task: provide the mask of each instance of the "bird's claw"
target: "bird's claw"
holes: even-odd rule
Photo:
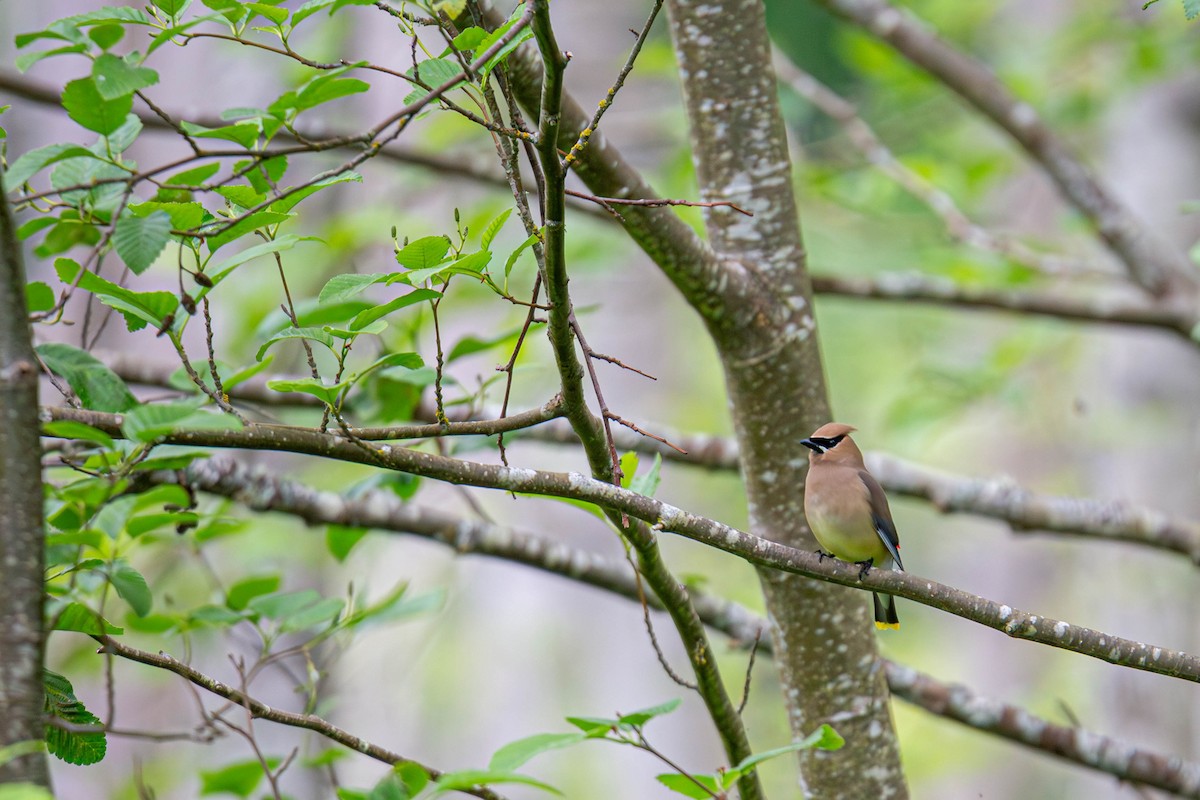
[[[855,562],[856,565],[860,567],[858,578],[860,580],[868,574],[873,565],[873,559],[868,559],[863,561]]]
[[[823,563],[824,560],[828,558],[832,559],[836,557],[831,553],[825,551],[821,549],[819,549],[814,552],[818,555],[819,563]]]

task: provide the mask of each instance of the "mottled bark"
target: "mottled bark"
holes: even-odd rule
[[[0,588],[0,636],[0,747],[43,738],[43,690],[42,685],[43,639],[42,611],[44,560],[40,442],[38,416],[38,369],[33,350],[25,300],[25,275],[8,200],[0,196]],[[0,782],[25,782],[46,786],[50,785],[45,753],[40,751],[0,764]]]
[[[696,169],[704,201],[727,200],[755,213],[750,220],[727,209],[711,209],[705,217],[710,243],[719,258],[748,288],[746,305],[729,305],[706,318],[722,358],[738,440],[753,534],[798,548],[817,549],[803,515],[803,481],[808,459],[800,440],[830,418],[805,259],[793,193],[790,163],[761,1],[747,0],[702,3],[674,0],[667,4],[685,91]],[[878,798],[908,796],[865,594],[765,569],[760,573],[775,634],[776,651],[793,733],[803,735],[825,721],[834,725],[848,743],[836,752],[810,751],[800,755],[805,796],[820,798],[856,796]]]

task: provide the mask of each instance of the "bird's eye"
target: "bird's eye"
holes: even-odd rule
[[[843,434],[827,439],[828,444],[827,447],[830,448],[834,447],[842,441],[846,436]]]

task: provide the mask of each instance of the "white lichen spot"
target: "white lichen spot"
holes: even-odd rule
[[[1070,628],[1069,624],[1063,621],[1057,621],[1053,629],[1055,637],[1061,639],[1065,637]]]
[[[890,34],[899,26],[902,21],[901,13],[896,9],[890,7],[875,15],[870,24],[870,28],[874,34],[885,37]]]
[[[1151,656],[1154,661],[1160,660],[1162,654],[1162,650],[1158,647],[1154,647],[1151,651]]]
[[[999,616],[1002,621],[1007,620],[1012,616],[1013,610],[1012,608],[1006,605],[1001,605],[999,612]]]
[[[660,505],[659,521],[668,528],[675,524],[683,514],[682,510],[674,506],[664,503]]]
[[[760,473],[759,478],[761,482],[769,485],[774,484],[777,478],[777,472],[770,470]]]
[[[1013,109],[1010,117],[1011,123],[1015,128],[1024,129],[1033,125],[1037,122],[1037,114],[1034,108],[1026,103],[1018,103]]]

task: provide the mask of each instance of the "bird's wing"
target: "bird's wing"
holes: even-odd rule
[[[903,570],[902,562],[899,554],[899,538],[891,514],[885,493],[878,481],[870,473],[861,469],[858,474],[860,479],[866,487],[868,491],[873,523],[876,531],[895,563],[896,568]]]

